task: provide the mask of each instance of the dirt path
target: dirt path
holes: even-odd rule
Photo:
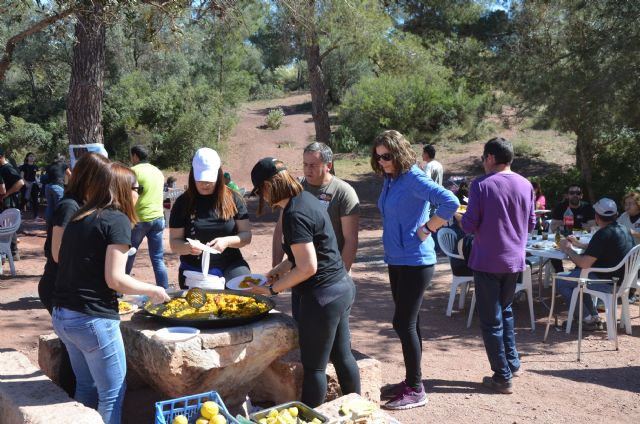
[[[490,394],[479,385],[482,377],[490,373],[476,317],[471,328],[467,330],[465,313],[457,310],[449,319],[444,313],[449,293],[450,275],[448,263],[442,259],[438,265],[433,288],[426,293],[421,315],[421,330],[424,340],[422,365],[424,382],[430,399],[427,407],[393,413],[403,424],[448,423],[572,423],[606,419],[614,423],[637,423],[640,412],[640,322],[638,306],[632,306],[634,333],[631,337],[621,333],[619,339],[620,349],[616,352],[604,332],[588,333],[583,343],[583,361],[575,362],[576,333],[569,335],[551,329],[549,344],[542,343],[547,313],[539,302],[535,304],[537,322],[536,332],[530,332],[527,302],[516,303],[517,342],[522,355],[524,375],[515,380],[515,393],[511,396]],[[357,188],[363,207],[359,253],[352,271],[358,290],[351,323],[354,348],[381,361],[384,382],[397,382],[403,378],[403,360],[399,342],[391,325],[392,305],[385,266],[382,260],[380,221],[375,206],[379,185],[364,161],[347,179]],[[285,161],[295,175],[301,170],[301,148],[308,143],[314,131],[305,94],[283,100],[248,104],[242,111],[239,124],[223,156],[223,164],[240,186],[250,188],[249,171],[260,157],[275,156]],[[37,298],[37,282],[44,266],[42,224],[26,220],[19,248],[23,259],[17,263],[18,277],[10,278],[5,274],[0,279],[0,348],[19,350],[37,364],[37,336],[52,332],[50,319]],[[274,215],[269,215],[259,220],[254,220],[255,200],[249,202],[253,223],[253,242],[242,250],[254,272],[266,272],[270,265],[270,246]],[[154,401],[161,398],[148,389],[129,392],[125,404],[125,423],[135,424],[152,422]],[[442,153],[441,158],[446,167],[466,172],[473,161],[464,161],[479,156],[477,143],[462,151]],[[267,109],[280,105],[287,111],[284,128],[276,131],[260,130]],[[143,244],[134,271],[137,278],[151,282],[153,275]],[[175,281],[177,273],[177,257],[167,253],[170,279]],[[279,309],[289,311],[289,298],[286,294],[277,298]]]

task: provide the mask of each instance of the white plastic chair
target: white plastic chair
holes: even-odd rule
[[[0,215],[0,256],[6,255],[9,261],[11,273],[12,277],[16,275],[13,257],[11,250],[11,242],[14,235],[17,231],[21,222],[21,214],[19,210],[14,208],[4,210]],[[0,266],[0,276],[3,272],[2,266]]]
[[[527,298],[529,307],[531,326],[531,330],[534,331],[535,329],[535,318],[533,304],[533,296],[532,279],[531,268],[528,264],[522,275],[522,282],[517,284],[516,283],[515,294],[521,291],[525,291]],[[471,325],[476,301],[475,290],[472,297],[472,299],[467,324],[468,329]]]
[[[624,277],[617,288],[614,298],[613,293],[605,292],[589,289],[587,284],[584,285],[583,292],[602,300],[605,306],[605,312],[607,324],[608,340],[613,340],[617,337],[615,313],[617,306],[617,298],[621,298],[622,310],[620,326],[624,326],[626,334],[632,334],[632,328],[630,318],[628,295],[630,287],[637,282],[638,269],[640,268],[640,245],[637,245],[628,253],[619,264],[611,268],[592,268],[582,269],[580,275],[577,279],[589,282],[588,274],[592,272],[601,273],[608,273],[616,271],[624,267]],[[579,293],[579,286],[577,286],[572,293],[568,317],[573,317]],[[572,320],[568,318],[566,333],[570,333]],[[557,277],[564,279],[571,279],[563,277],[561,273]]]
[[[463,310],[466,295],[469,289],[469,284],[473,282],[473,276],[457,276],[452,273],[452,282],[448,304],[446,312],[446,316],[451,316],[454,302],[458,287],[460,287],[459,303],[458,308]],[[442,228],[437,232],[438,242],[440,247],[445,254],[450,258],[464,260],[463,256],[454,252],[456,251],[456,234],[453,230],[446,228]]]

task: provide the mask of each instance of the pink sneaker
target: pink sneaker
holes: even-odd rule
[[[416,390],[409,386],[405,385],[404,390],[392,400],[383,405],[383,408],[391,410],[403,410],[423,406],[427,404],[428,400],[424,387],[421,385],[420,390]]]

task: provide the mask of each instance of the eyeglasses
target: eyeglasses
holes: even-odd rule
[[[137,186],[132,186],[132,191],[136,191],[138,194],[142,194],[143,192],[143,186],[139,185]]]
[[[581,191],[569,191],[568,194],[571,195],[580,195],[582,194]]]
[[[375,160],[378,161],[382,160],[385,161],[392,161],[393,159],[393,157],[391,153],[385,153],[381,155],[380,155],[376,153],[374,155]]]

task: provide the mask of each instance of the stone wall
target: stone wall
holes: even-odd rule
[[[61,424],[72,423],[93,424],[104,423],[96,411],[70,399],[64,391],[55,384],[40,370],[31,363],[26,356],[16,351],[10,350],[0,350],[0,421],[4,424]]]

